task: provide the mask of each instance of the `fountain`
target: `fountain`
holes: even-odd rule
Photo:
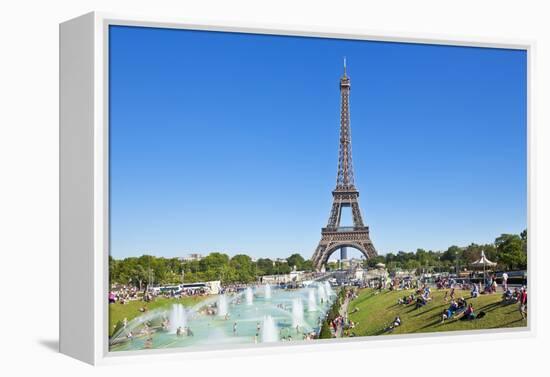
[[[222,294],[218,297],[217,306],[217,315],[220,316],[226,316],[228,313],[228,307],[227,300],[226,296]]]
[[[300,326],[302,326],[304,322],[304,310],[302,300],[299,298],[294,298],[292,301],[292,315],[293,327]]]
[[[184,328],[187,324],[187,318],[184,306],[181,304],[174,304],[171,309],[169,317],[169,329],[170,333],[176,333],[179,327]]]
[[[265,343],[270,342],[277,342],[278,340],[278,332],[277,327],[273,318],[271,315],[265,315],[263,321],[261,335],[261,341]]]
[[[327,294],[328,297],[334,296],[335,294],[329,282],[327,281],[325,281],[324,284],[325,290]]]
[[[251,287],[247,287],[245,292],[246,302],[247,305],[252,305],[253,303],[253,292]]]
[[[153,338],[153,348],[189,347],[248,342],[279,342],[282,335],[290,335],[297,340],[302,337],[294,336],[296,329],[300,333],[319,332],[319,318],[323,318],[335,297],[327,293],[324,283],[314,283],[307,288],[289,289],[279,289],[275,292],[265,284],[259,287],[261,294],[255,296],[253,287],[243,290],[239,296],[229,294],[206,297],[199,302],[189,307],[175,300],[167,306],[149,310],[128,321],[126,326],[121,326],[109,339],[110,351],[120,351],[145,348],[149,329],[155,329],[148,334]],[[178,327],[186,328],[188,336],[175,337]],[[327,300],[323,305],[319,304],[319,294]],[[242,300],[243,305],[233,305],[232,300]],[[233,322],[237,322],[237,337],[233,332]],[[167,323],[168,327],[167,331],[156,331]],[[252,301],[250,305],[248,299],[251,295]],[[225,321],[230,315],[231,321]],[[279,333],[284,329],[284,334]]]
[[[323,284],[319,284],[321,285],[318,285],[318,293],[319,301],[323,303],[325,303],[327,300],[327,293]]]
[[[308,291],[308,311],[312,312],[317,310],[316,298],[315,297],[315,292],[313,288],[309,288]]]

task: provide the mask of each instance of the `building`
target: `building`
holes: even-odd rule
[[[298,271],[294,270],[287,274],[271,275],[265,275],[261,277],[261,282],[265,284],[275,284],[284,283],[301,282],[312,278],[312,273],[303,271]]]
[[[198,253],[191,253],[184,257],[179,258],[180,260],[184,262],[197,261],[203,259],[203,255]]]

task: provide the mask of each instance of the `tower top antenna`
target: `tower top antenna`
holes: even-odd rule
[[[346,61],[346,57],[344,56],[343,60],[344,76],[345,78],[347,75],[347,70]]]

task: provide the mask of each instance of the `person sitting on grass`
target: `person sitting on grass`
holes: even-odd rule
[[[428,287],[427,286],[424,290],[423,295],[423,297],[427,300],[431,299],[430,294],[431,296],[431,289]],[[452,293],[453,295],[455,294],[453,293]]]
[[[405,296],[404,296],[398,300],[398,304],[408,305],[409,304],[414,301],[414,296],[412,293],[411,295]]]
[[[429,287],[426,287],[424,290],[423,294],[420,297],[423,303],[423,305],[427,304],[432,299],[430,295],[431,293],[431,291]],[[418,299],[417,302],[418,304]]]
[[[470,303],[461,318],[463,320],[471,320],[475,319],[475,315],[473,305]]]
[[[450,319],[458,309],[459,307],[457,302],[453,299],[452,299],[448,308],[443,311],[442,318],[442,324],[446,319]]]
[[[463,311],[467,308],[467,304],[466,300],[462,297],[460,297],[457,302],[458,306],[458,311]]]
[[[395,316],[397,317],[394,320],[393,325],[392,323],[393,328],[400,326],[401,322],[401,320],[399,316]]]
[[[519,288],[516,287],[513,294],[512,298],[514,302],[518,302],[521,295],[521,293],[519,289]]]
[[[512,292],[508,287],[504,293],[503,292],[502,299],[503,301],[508,302],[512,300],[513,296],[513,294]]]
[[[418,296],[416,299],[416,309],[420,308],[425,305],[427,304],[428,300],[423,296]]]
[[[395,328],[400,326],[401,324],[401,320],[399,316],[396,316],[396,317],[392,323],[385,329],[386,332],[390,332],[394,330]]]

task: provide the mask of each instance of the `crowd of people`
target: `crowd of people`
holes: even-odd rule
[[[413,305],[417,309],[429,304],[433,299],[430,284],[438,290],[445,290],[443,301],[449,304],[441,313],[441,324],[451,319],[456,320],[471,320],[480,319],[488,315],[485,305],[477,312],[474,307],[474,303],[468,301],[486,294],[495,294],[501,287],[503,294],[501,303],[493,304],[497,306],[502,304],[517,303],[523,321],[527,318],[527,287],[524,285],[520,287],[510,288],[508,281],[508,275],[505,271],[499,276],[500,284],[498,283],[496,274],[492,274],[480,281],[473,281],[466,279],[458,281],[451,277],[438,277],[432,284],[421,283],[416,279],[408,278],[402,279],[398,278],[378,279],[368,285],[375,290],[375,295],[386,289],[390,291],[397,290],[408,291],[405,295],[398,299],[397,304],[401,306]],[[401,325],[401,319],[399,315],[389,324],[385,325],[384,332],[392,331]],[[458,292],[469,291],[470,295],[469,299],[465,298],[461,293],[457,299]],[[353,312],[358,311],[357,306]]]
[[[467,320],[471,320],[476,318],[476,317],[472,303],[468,303],[465,298],[461,297],[457,300],[451,298],[449,307],[443,311],[442,316],[442,323],[449,319],[453,318]],[[484,312],[480,312],[477,318],[481,318],[485,315]]]
[[[428,285],[424,284],[419,288],[415,289],[413,293],[408,294],[397,300],[398,305],[408,305],[414,303],[417,309],[426,305],[432,300],[431,289]]]
[[[139,291],[137,287],[124,285],[122,286],[114,287],[114,289],[109,292],[108,297],[109,304],[119,303],[124,304],[130,301],[139,299]]]
[[[158,297],[171,298],[177,298],[193,296],[203,296],[208,294],[207,290],[203,287],[187,288],[177,291],[174,289],[167,289],[163,290],[157,289],[148,289],[143,291],[134,286],[118,285],[112,287],[108,294],[108,300],[109,304],[126,304],[131,301],[141,300],[147,303],[153,301]]]
[[[510,288],[506,289],[502,296],[503,302],[512,304],[517,302],[519,309],[519,311],[524,321],[527,317],[527,289],[525,285],[520,288],[516,287],[513,292]]]
[[[445,306],[443,310],[436,307],[435,316],[440,316],[441,323],[458,320],[471,321],[485,317],[491,309],[487,309],[487,305],[481,306],[478,300],[472,300],[483,295],[494,294],[502,288],[502,301],[491,305],[517,304],[522,318],[527,319],[527,286],[510,287],[508,283],[507,274],[503,273],[500,278],[502,284],[498,284],[496,275],[491,275],[481,281],[471,282],[466,280],[459,282],[455,279],[450,277],[440,278],[430,283],[411,278],[403,278],[379,279],[374,287],[376,295],[388,291],[404,291],[402,296],[397,300],[397,305],[419,309],[428,305],[435,305],[432,290],[444,291],[443,301]],[[336,317],[328,319],[326,313],[324,318],[319,318],[319,328],[323,322],[329,325],[333,337],[343,337],[355,336],[354,330],[357,324],[348,317],[347,304],[357,298],[357,288],[343,288],[343,294],[340,298],[340,312]],[[109,304],[117,303],[124,304],[131,300],[141,300],[146,303],[138,310],[147,311],[147,303],[159,296],[173,297],[173,292],[160,292],[152,290],[140,292],[134,287],[121,286],[109,292]],[[320,334],[313,332],[307,332],[297,327],[280,329],[279,339],[283,341],[316,339]],[[245,302],[241,292],[248,286],[245,284],[233,284],[222,288],[221,292],[230,296],[235,296],[233,304],[238,305]],[[152,346],[152,334],[156,329],[146,323],[138,333],[127,332],[129,340],[138,335],[145,337],[145,347]],[[198,313],[210,316],[218,315],[218,302],[213,302],[202,307]],[[393,321],[385,324],[379,331],[391,332],[402,325],[402,318],[397,314]],[[176,330],[176,336],[193,336],[192,330],[187,327],[181,327]],[[254,342],[258,342],[261,336],[261,326],[258,321]],[[287,304],[277,303],[277,308],[290,312],[292,308]],[[231,320],[233,333],[236,337],[239,332],[238,323]],[[169,326],[167,318],[161,324],[162,330],[167,330]],[[205,294],[198,290],[185,293],[192,295]],[[435,296],[439,306],[443,292]],[[126,327],[127,323],[126,317],[122,326]],[[481,308],[474,309],[476,302]],[[352,313],[360,310],[356,306]],[[229,313],[224,318],[229,321]],[[466,298],[468,291],[470,295]]]

